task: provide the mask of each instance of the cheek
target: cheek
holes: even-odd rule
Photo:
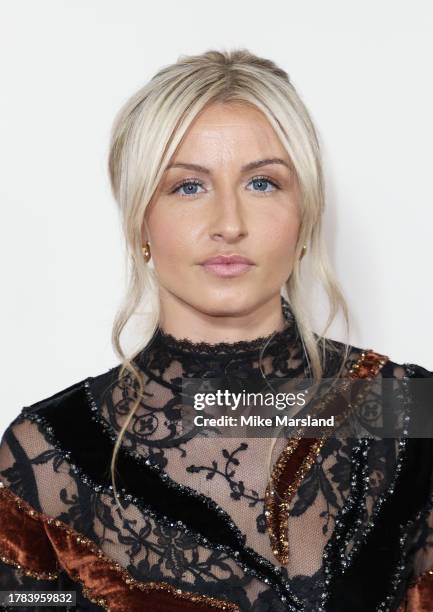
[[[295,250],[298,238],[300,226],[299,218],[297,214],[290,214],[273,219],[269,219],[262,225],[261,240],[264,249],[268,252],[269,256],[272,260],[277,260],[282,257],[283,266],[288,259],[292,256]]]
[[[262,270],[268,282],[275,286],[280,285],[286,281],[292,272],[295,259],[295,251],[299,234],[300,225],[298,215],[291,215],[287,217],[279,217],[278,222],[272,223],[268,222],[265,235],[262,234],[261,247],[261,259],[263,263]]]
[[[268,255],[267,259],[269,264],[269,269],[275,271],[275,275],[285,275],[292,267],[294,259],[294,255],[297,242],[297,232],[293,232],[293,228],[287,228],[286,232],[280,231],[275,233],[270,244],[271,246],[268,250]]]
[[[196,237],[199,231],[195,224],[191,222],[191,219],[183,218],[182,215],[163,214],[149,216],[148,224],[152,247],[152,254],[156,265],[166,269],[170,268],[177,269],[180,261],[186,262],[194,258],[194,246],[197,242]]]

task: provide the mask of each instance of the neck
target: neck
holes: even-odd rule
[[[294,316],[287,301],[281,297],[280,309],[284,322],[283,330],[275,330],[263,337],[254,332],[253,338],[234,341],[205,342],[202,338],[195,342],[183,333],[176,337],[159,327],[152,340],[140,354],[137,359],[139,366],[153,378],[155,370],[159,377],[177,378],[182,377],[217,377],[223,374],[241,372],[242,377],[258,375],[261,379],[264,371],[267,375],[275,373],[279,376],[288,375],[289,371],[296,374],[304,371],[302,344],[299,340],[298,330]]]
[[[213,305],[207,310],[199,310],[161,289],[160,296],[161,311],[159,328],[165,333],[176,338],[187,338],[193,342],[203,342],[212,344],[220,342],[226,342],[233,343],[241,341],[249,341],[259,337],[265,337],[283,330],[286,326],[286,322],[282,308],[283,302],[279,293],[260,305],[252,311],[236,309],[230,302],[221,309]]]

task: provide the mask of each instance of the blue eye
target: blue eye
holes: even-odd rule
[[[254,185],[254,191],[269,192],[275,191],[274,190],[274,188],[278,190],[278,186],[273,181],[266,177],[255,177],[249,182]],[[269,186],[272,186],[272,189],[268,189]]]
[[[198,191],[197,190],[198,187],[201,187],[201,183],[198,181],[194,181],[190,180],[184,182],[180,185],[174,189],[173,193],[180,193],[180,195],[184,196],[193,195],[197,195]],[[185,189],[185,191],[181,192],[182,189]]]
[[[203,189],[202,184],[199,180],[193,179],[186,180],[176,187],[175,187],[171,193],[179,193],[182,197],[187,196],[194,196],[200,193],[199,189]],[[275,182],[269,178],[264,176],[253,177],[248,184],[253,184],[253,190],[257,192],[270,193],[279,188]]]

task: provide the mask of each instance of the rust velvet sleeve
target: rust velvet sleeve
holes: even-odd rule
[[[35,511],[30,505],[0,483],[0,513],[2,520],[0,531],[0,550],[2,561],[13,565],[27,575],[42,579],[55,579],[60,568],[65,569],[69,576],[82,585],[83,591],[90,601],[98,604],[107,610],[118,612],[137,612],[145,610],[160,612],[224,610],[228,612],[238,612],[239,608],[232,603],[211,597],[180,590],[161,582],[153,582],[145,583],[134,580],[124,569],[110,559],[92,542],[60,521]]]

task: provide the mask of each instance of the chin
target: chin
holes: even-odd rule
[[[203,291],[201,296],[200,309],[210,315],[215,316],[234,316],[239,314],[243,314],[253,309],[255,304],[261,302],[253,293],[250,295],[245,291],[234,290],[225,292],[209,292]]]

